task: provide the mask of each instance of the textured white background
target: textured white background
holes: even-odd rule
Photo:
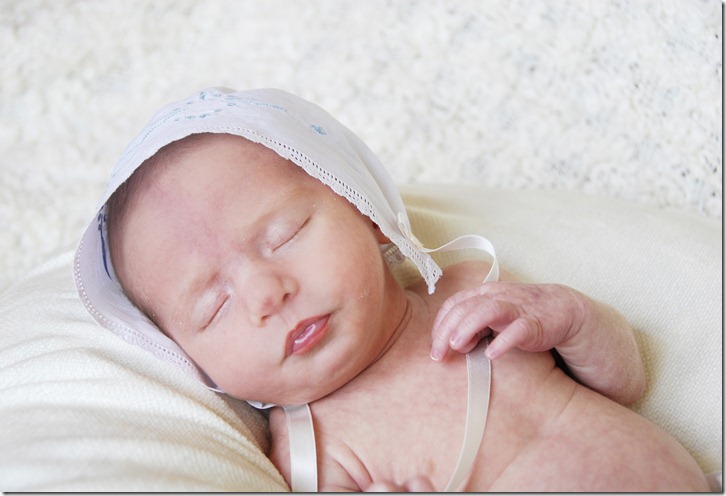
[[[0,0],[0,290],[50,254],[73,245],[93,214],[104,184],[123,147],[161,105],[211,85],[241,88],[275,86],[296,93],[321,105],[358,133],[385,162],[398,182],[475,182],[490,187],[519,189],[542,188],[572,189],[721,217],[722,204],[722,14],[719,0],[606,1],[600,0],[89,0]]]

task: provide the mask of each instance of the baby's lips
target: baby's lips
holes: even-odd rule
[[[323,337],[327,329],[329,315],[311,317],[302,321],[292,330],[288,334],[286,345],[286,352],[287,356],[294,354],[305,353],[314,347]]]

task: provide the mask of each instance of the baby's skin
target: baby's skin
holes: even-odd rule
[[[709,490],[703,474],[689,453],[671,436],[631,410],[576,382],[558,367],[550,351],[529,352],[514,348],[493,360],[491,399],[484,437],[465,491],[690,491]],[[314,417],[318,447],[319,484],[322,491],[428,491],[441,490],[452,474],[463,439],[467,396],[466,355],[451,351],[439,362],[431,359],[431,331],[446,312],[440,309],[476,292],[487,271],[477,262],[467,262],[446,268],[435,294],[428,295],[423,280],[407,288],[412,307],[408,316],[413,322],[380,359],[342,388],[310,405]],[[289,478],[288,438],[284,412],[274,408],[270,417],[273,440],[272,458],[284,475]],[[566,287],[525,285],[522,294],[546,296],[560,292],[587,299]],[[483,298],[488,297],[487,291],[518,291],[518,284],[487,283]],[[643,387],[636,385],[636,391],[616,391],[612,393],[628,404],[639,397]],[[558,298],[549,298],[553,314],[570,309],[557,307]],[[483,332],[461,347],[470,348]]]
[[[488,348],[492,361],[492,387],[487,424],[471,478],[463,489],[470,491],[707,491],[706,480],[694,460],[676,440],[627,408],[643,394],[644,372],[631,329],[617,312],[565,286],[517,283],[503,272],[503,281],[481,284],[488,268],[477,261],[446,267],[435,293],[430,296],[423,280],[403,289],[381,256],[380,246],[389,241],[376,224],[322,183],[267,148],[235,136],[201,135],[160,153],[127,183],[108,208],[109,240],[114,268],[130,298],[230,396],[282,405],[311,404],[316,429],[320,490],[442,490],[452,473],[463,441],[467,395],[466,353],[487,334],[495,335]],[[284,411],[275,407],[269,415],[273,441],[270,457],[288,481],[290,460]],[[556,349],[577,381],[558,368],[551,349]]]

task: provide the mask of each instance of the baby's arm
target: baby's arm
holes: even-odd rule
[[[489,345],[487,353],[491,359],[496,359],[515,347],[526,351],[535,352],[556,349],[567,365],[572,375],[587,386],[624,405],[632,404],[642,396],[645,384],[645,371],[631,327],[620,314],[610,307],[594,300],[571,288],[554,284],[528,284],[509,281],[487,283],[455,294],[442,305],[433,327],[432,358],[442,361],[449,348],[465,353],[471,350],[481,338],[492,333],[495,337]]]

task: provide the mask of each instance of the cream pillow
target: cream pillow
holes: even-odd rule
[[[220,397],[141,349],[126,343],[97,325],[79,302],[72,277],[71,250],[39,267],[0,296],[0,489],[6,491],[284,491],[288,487],[264,454],[268,441],[264,417],[244,403]],[[647,396],[634,408],[681,440],[706,472],[722,468],[721,333],[721,229],[718,221],[693,214],[660,210],[613,200],[560,192],[512,192],[460,186],[410,186],[403,189],[416,235],[431,248],[461,233],[474,232],[487,236],[496,246],[503,266],[525,280],[565,283],[619,308],[634,325],[650,373]]]
[[[73,251],[68,251],[31,272],[26,278],[0,295],[0,489],[4,491],[176,491],[287,491],[286,483],[263,453],[269,442],[264,417],[245,403],[217,395],[140,348],[127,343],[96,324],[78,299],[72,275]]]

